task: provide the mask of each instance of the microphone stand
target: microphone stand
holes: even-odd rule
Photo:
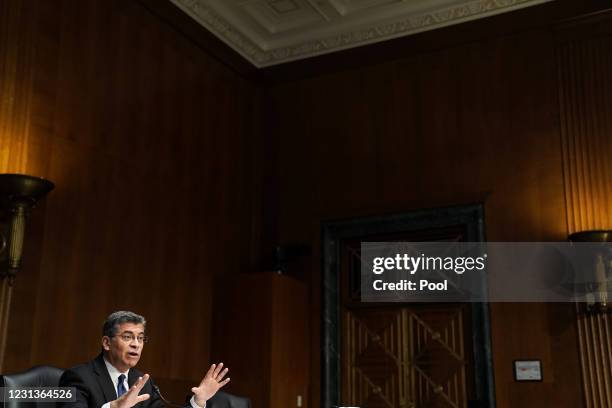
[[[165,405],[169,407],[176,408],[184,408],[184,405],[181,405],[175,404],[165,399],[161,393],[159,388],[156,384],[152,384],[152,387],[154,391],[160,398]]]

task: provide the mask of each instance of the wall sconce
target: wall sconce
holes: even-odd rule
[[[612,275],[612,244],[607,244],[612,242],[612,231],[606,230],[592,230],[577,232],[569,235],[568,240],[572,242],[579,242],[602,243],[601,247],[595,247],[592,254],[593,274],[592,272],[593,279],[586,295],[586,312],[603,314],[611,312],[610,301],[608,294],[609,289],[612,288],[612,283],[610,279]]]
[[[0,174],[0,283],[1,287],[0,294],[0,372],[3,366],[13,285],[21,265],[23,245],[25,233],[25,221],[31,209],[35,207],[36,203],[54,188],[54,184],[48,180],[23,174]]]

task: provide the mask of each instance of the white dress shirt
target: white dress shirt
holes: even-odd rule
[[[118,381],[120,375],[123,374],[125,377],[123,382],[124,388],[127,392],[130,388],[127,381],[128,377],[129,369],[125,372],[121,372],[118,370],[104,358],[103,358],[105,365],[110,376],[116,393],[117,389]],[[195,403],[195,396],[192,396],[190,403],[192,408],[205,408],[206,404],[202,407]],[[106,402],[101,408],[110,408],[110,402]]]

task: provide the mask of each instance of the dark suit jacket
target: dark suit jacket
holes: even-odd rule
[[[86,363],[65,371],[61,377],[59,387],[76,387],[76,402],[66,403],[59,403],[57,407],[74,408],[99,408],[104,404],[113,400],[117,399],[116,390],[104,362],[102,353],[95,359]],[[153,392],[151,377],[141,390],[140,394],[148,393],[150,397],[149,399],[136,405],[136,407],[149,408],[160,408],[165,406],[157,394]],[[133,368],[129,370],[128,379],[128,385],[131,387],[143,373]]]
[[[64,372],[60,379],[59,387],[76,387],[76,402],[57,403],[57,407],[68,408],[99,408],[104,404],[116,399],[116,389],[106,368],[102,353],[97,358],[89,362],[77,366]],[[250,408],[250,400],[219,391],[206,404],[206,408]],[[150,377],[139,394],[150,394],[150,399],[135,405],[140,408],[160,408],[165,407],[158,394],[153,391],[153,381]],[[128,384],[130,388],[143,373],[133,368],[128,373]],[[188,401],[184,408],[192,408]]]
[[[218,391],[211,399],[207,401],[206,408],[251,408],[250,400],[246,398],[226,393],[222,391]]]

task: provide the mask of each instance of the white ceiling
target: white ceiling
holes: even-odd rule
[[[506,12],[547,2],[553,0],[169,0],[257,67],[264,67],[386,40]]]

